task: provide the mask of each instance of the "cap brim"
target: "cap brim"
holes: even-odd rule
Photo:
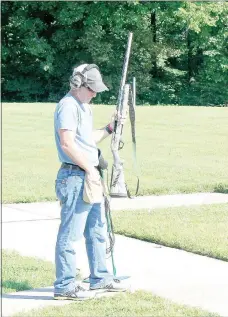
[[[90,83],[88,83],[89,88],[98,93],[105,91],[108,91],[109,90],[107,86],[101,81],[98,82],[97,80],[96,82]]]

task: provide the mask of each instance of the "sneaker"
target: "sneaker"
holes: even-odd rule
[[[112,281],[105,283],[101,283],[90,286],[90,290],[99,290],[111,292],[124,292],[128,289],[127,288],[123,286],[123,285],[119,279],[113,279]]]
[[[73,290],[62,294],[60,293],[54,293],[54,299],[57,300],[87,300],[91,299],[95,297],[95,293],[88,291],[79,285],[77,285]]]

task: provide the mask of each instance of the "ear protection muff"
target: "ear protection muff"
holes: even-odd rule
[[[93,68],[95,68],[99,70],[98,66],[95,64],[89,64],[81,71],[76,71],[70,78],[70,82],[74,87],[79,88],[84,85],[86,86],[87,82],[87,76],[84,76],[84,74],[88,71]]]

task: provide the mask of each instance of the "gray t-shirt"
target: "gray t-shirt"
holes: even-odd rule
[[[60,142],[59,129],[65,129],[70,130],[75,132],[75,142],[77,145],[88,159],[89,162],[94,166],[98,166],[98,150],[95,142],[92,135],[93,128],[92,115],[91,107],[87,104],[83,104],[81,103],[69,93],[63,97],[57,105],[54,115],[54,120],[55,138],[59,159],[62,162],[73,164],[75,164],[64,152],[61,147]]]

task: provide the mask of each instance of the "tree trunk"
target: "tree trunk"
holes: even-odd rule
[[[156,13],[154,10],[151,14],[151,29],[153,41],[153,42],[155,45],[157,41],[157,37],[156,30],[157,32],[156,25]],[[153,76],[153,77],[157,77],[157,66],[156,55],[155,57],[152,63],[153,63],[153,70],[152,68],[151,72]]]
[[[187,55],[188,59],[187,65],[188,63],[188,82],[190,85],[191,81],[191,80],[193,76],[193,69],[192,65],[193,59],[192,55],[191,38],[189,30],[187,32],[187,45],[188,51]]]

